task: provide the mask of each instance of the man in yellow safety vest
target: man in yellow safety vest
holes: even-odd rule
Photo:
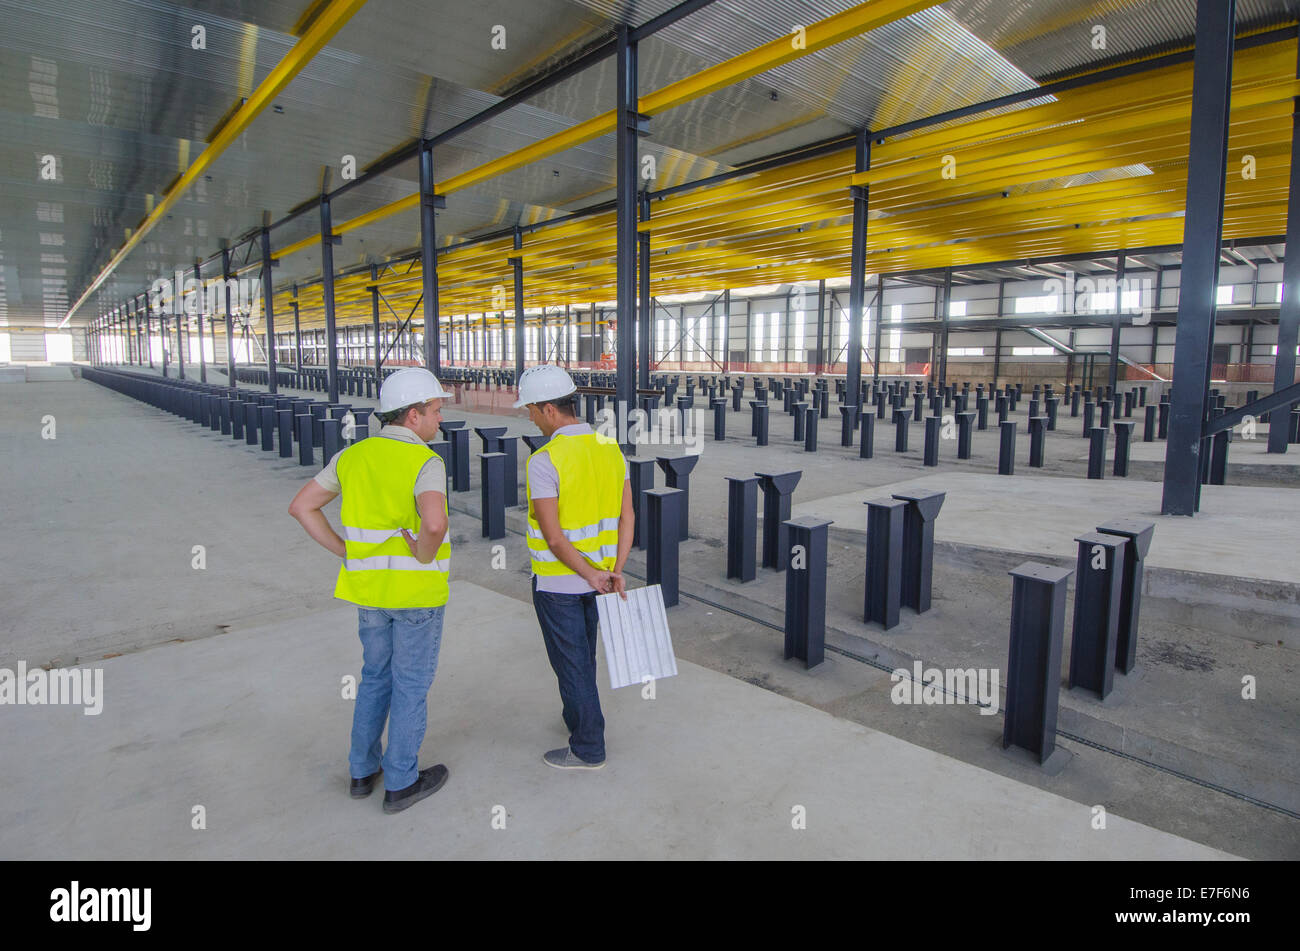
[[[363,655],[362,679],[357,688],[349,759],[352,797],[368,797],[380,772],[385,772],[384,813],[397,813],[437,792],[450,774],[442,763],[419,771],[418,758],[427,725],[427,697],[436,671],[445,607],[449,597],[449,552],[445,465],[427,444],[435,438],[441,421],[441,405],[448,394],[429,370],[410,366],[393,373],[381,386],[378,414],[383,426],[376,436],[358,441],[333,457],[299,492],[288,509],[312,538],[343,561],[336,580],[335,597],[357,604]],[[341,493],[342,539],[335,533],[321,509]],[[381,735],[388,722],[388,746],[381,759]]]
[[[528,369],[520,376],[518,407],[527,407],[530,419],[550,440],[529,456],[527,467],[528,517],[527,540],[532,569],[533,600],[549,659],[558,680],[564,724],[570,732],[569,746],[545,752],[543,761],[558,769],[597,769],[605,763],[604,724],[596,682],[597,593],[617,592],[625,598],[622,569],[629,555],[633,538],[634,514],[627,464],[616,441],[598,434],[577,418],[576,387],[568,373],[554,365],[538,365]]]

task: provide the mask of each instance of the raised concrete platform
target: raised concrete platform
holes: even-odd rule
[[[71,366],[40,365],[28,365],[25,370],[26,382],[30,383],[37,382],[73,382],[77,378]]]
[[[1287,453],[1271,454],[1267,452],[1268,425],[1259,426],[1254,439],[1234,438],[1229,446],[1228,455],[1229,465],[1258,466],[1280,466],[1300,468],[1300,446],[1290,446]],[[1130,461],[1155,461],[1163,463],[1166,449],[1165,443],[1159,440],[1149,443],[1143,442],[1139,439],[1130,445]]]
[[[1295,542],[1300,526],[1293,490],[1278,488],[1204,485],[1201,510],[1194,518],[1159,515],[1163,487],[1158,483],[1129,480],[1071,480],[1026,476],[1009,477],[949,471],[795,504],[792,515],[814,515],[835,520],[835,528],[865,534],[865,501],[904,491],[944,491],[948,494],[935,530],[936,542],[950,542],[978,548],[1073,559],[1077,551],[1075,536],[1094,530],[1096,525],[1121,516],[1155,521],[1156,529],[1147,560],[1148,569],[1161,568],[1300,586],[1300,570],[1295,559]]]
[[[354,609],[342,607],[279,624],[103,660],[105,701],[99,717],[72,707],[5,707],[0,743],[0,856],[7,859],[282,858],[684,858],[1223,859],[1226,854],[1112,815],[1105,830],[1093,830],[1091,809],[683,661],[679,676],[658,683],[656,700],[643,700],[638,688],[602,692],[608,724],[609,765],[601,772],[575,775],[548,769],[539,754],[562,743],[558,696],[530,607],[459,580],[454,584],[421,764],[447,762],[452,777],[440,793],[394,818],[381,814],[379,791],[363,802],[348,798],[346,757],[352,702],[341,699],[341,678],[360,671]],[[194,808],[202,805],[207,828],[192,829]],[[791,828],[797,806],[806,813],[806,830]],[[493,813],[506,815],[506,829],[493,829]],[[995,742],[998,718],[989,718],[988,742]]]

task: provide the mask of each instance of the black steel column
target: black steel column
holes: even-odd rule
[[[1133,430],[1136,424],[1134,421],[1117,421],[1113,423],[1116,439],[1116,444],[1113,463],[1113,474],[1118,477],[1126,477],[1128,473],[1130,450]]]
[[[879,368],[881,360],[882,339],[881,332],[882,327],[884,278],[883,274],[877,274],[877,291],[875,299],[875,332],[873,336],[874,345],[873,358],[873,390],[879,379]]]
[[[216,368],[217,353],[216,342],[216,314],[210,314],[208,324],[211,347],[213,351],[214,372]]]
[[[374,366],[376,397],[378,396],[378,390],[382,385],[382,354],[380,344],[380,317],[379,308],[378,267],[372,264],[370,271],[371,275],[372,322],[375,341]],[[429,326],[426,322],[426,342],[429,337]],[[437,345],[438,341],[435,338],[435,350],[439,349]]]
[[[626,407],[635,406],[636,370],[635,335],[637,286],[636,267],[637,237],[636,205],[638,108],[637,83],[637,47],[630,37],[629,27],[625,24],[618,27],[617,38],[616,171],[616,289],[617,311],[616,401]]]
[[[1154,523],[1128,518],[1120,518],[1096,527],[1099,533],[1121,536],[1129,541],[1124,551],[1123,578],[1118,635],[1115,647],[1115,667],[1123,674],[1131,672],[1136,662],[1136,652],[1141,600],[1143,588],[1144,564],[1154,532]]]
[[[1199,506],[1202,439],[1211,366],[1222,225],[1235,21],[1235,0],[1203,1],[1197,4],[1191,125],[1183,252],[1172,383],[1173,401],[1163,480],[1161,514],[1193,516]]]
[[[1012,598],[1003,748],[1014,745],[1032,752],[1042,765],[1054,752],[1059,699],[1059,681],[1066,594],[1072,570],[1026,561],[1010,572],[1014,579]]]
[[[1295,379],[1297,345],[1300,338],[1300,254],[1287,254],[1283,263],[1283,298],[1280,305],[1273,387],[1274,393],[1293,384]],[[1296,111],[1293,117],[1287,222],[1287,238],[1297,237],[1296,245],[1300,248],[1300,99],[1295,99]],[[1268,438],[1267,453],[1286,453],[1288,443],[1287,422],[1289,415],[1285,406],[1272,413]],[[1300,49],[1299,47],[1296,74],[1300,78]]]
[[[424,317],[424,364],[436,375],[440,375],[440,324],[437,273],[437,260],[436,209],[444,203],[434,192],[433,143],[422,139],[418,151],[418,167],[420,194],[422,293]]]
[[[980,429],[985,429],[987,422],[987,399],[982,398],[976,402],[981,408],[981,412],[970,411],[957,413],[958,431],[958,459],[971,459],[972,433],[972,427],[978,415],[985,423]]]
[[[274,263],[271,256],[269,228],[263,227],[260,238],[262,261],[262,301],[267,345],[266,352],[268,379],[268,392],[274,395],[277,391],[277,371],[274,332],[274,319],[272,277]],[[329,306],[332,312],[332,273],[330,279],[330,301]],[[337,395],[331,398],[331,402],[337,402]],[[332,248],[330,259],[332,263]]]
[[[302,370],[302,344],[299,309],[299,303],[297,299],[297,285],[293,284],[292,289],[293,297],[291,301],[294,317],[295,361],[295,370],[299,377],[297,381],[297,387],[302,388],[302,382],[300,377]]]
[[[1110,362],[1108,376],[1108,385],[1112,395],[1116,392],[1118,385],[1118,374],[1120,351],[1121,319],[1126,262],[1126,255],[1121,252],[1118,256],[1118,264],[1116,276],[1116,297],[1115,312],[1112,317],[1111,339],[1110,346]]]
[[[818,375],[822,374],[826,363],[825,354],[825,279],[820,279],[818,285],[817,336],[817,362],[814,372]]]
[[[481,536],[493,540],[505,538],[505,471],[506,455],[500,452],[486,452],[480,455],[481,471]]]
[[[802,659],[808,669],[824,662],[827,561],[827,538],[830,521],[805,516],[785,522],[786,533],[792,547],[801,549],[800,554],[791,556],[791,563],[786,580],[785,637],[784,657]]]
[[[665,607],[678,605],[679,526],[681,521],[679,505],[681,490],[670,488],[650,489],[645,492],[648,514],[647,535],[648,545],[646,563],[647,584],[660,584],[663,592]]]
[[[236,373],[233,340],[233,318],[228,291],[222,295],[225,313],[225,331],[227,347],[227,386],[236,386]],[[222,279],[227,289],[232,276],[230,263],[231,257],[230,248],[223,248],[221,252],[222,258]]]
[[[729,371],[729,349],[731,332],[730,319],[730,288],[723,290],[723,315],[721,323],[722,332],[721,334],[723,351],[722,362],[722,371],[725,376]],[[734,407],[738,410],[738,405]],[[748,327],[745,332],[748,333]]]
[[[188,331],[188,315],[184,313],[184,308],[182,307],[176,319],[177,345],[176,357],[177,355],[178,377],[181,381],[185,380],[185,344]]]
[[[1129,540],[1124,536],[1094,532],[1077,537],[1078,551],[1072,644],[1068,681],[1069,688],[1080,687],[1096,692],[1103,701],[1112,689],[1123,589],[1123,565]]]
[[[946,497],[946,492],[920,492],[893,493],[894,499],[907,503],[903,518],[901,605],[915,610],[918,614],[928,611],[931,605],[934,534],[935,522]]]
[[[869,186],[852,186],[850,190],[853,202],[850,274],[850,319],[846,379],[846,404],[861,406],[861,365],[863,314],[865,295],[865,259],[867,238]],[[870,137],[866,128],[857,132],[855,170],[861,173],[870,169]]]
[[[648,543],[648,532],[647,527],[648,511],[644,493],[654,487],[655,460],[628,456],[627,461],[635,516],[633,546],[644,550]]]
[[[995,333],[995,340],[993,370],[993,376],[991,386],[991,391],[996,390],[998,378],[1000,370],[1000,361],[1002,332],[999,328]],[[1003,284],[1004,283],[1000,282],[999,289],[999,312],[998,316],[1001,317],[1002,292]]]
[[[1039,416],[1032,416],[1028,419],[1030,435],[1029,467],[1041,468],[1044,464],[1045,437],[1047,418]]]
[[[517,387],[525,366],[525,340],[523,278],[523,270],[522,257],[513,257],[508,259],[512,267],[514,308],[514,342],[515,386]],[[517,226],[514,231],[513,249],[517,251],[522,250],[522,233]]]
[[[335,315],[333,261],[333,245],[342,241],[333,235],[332,228],[330,199],[322,195],[320,203],[321,225],[321,248],[322,258],[321,267],[325,322],[328,403],[334,404],[339,402],[337,343]],[[269,243],[265,246],[264,254],[269,256]],[[269,281],[268,275],[263,281]]]
[[[923,460],[923,466],[934,467],[938,465],[938,446],[942,417],[938,416],[925,417]]]
[[[206,303],[206,295],[203,291],[203,282],[200,261],[196,259],[194,266],[194,278],[198,287],[198,300],[196,308],[198,344],[199,354],[200,382],[206,382],[206,367],[203,346],[203,310]]]
[[[867,522],[864,617],[866,622],[878,622],[887,630],[898,624],[901,601],[903,565],[903,525],[907,502],[893,499],[878,499],[865,502],[868,507]]]
[[[638,233],[639,261],[638,265],[639,301],[637,312],[637,379],[639,388],[650,389],[650,361],[652,334],[653,303],[650,292],[650,231]],[[648,221],[650,217],[650,204],[648,196],[643,193],[639,201],[641,221]],[[634,399],[629,402],[629,406],[636,404]]]
[[[447,437],[451,455],[451,481],[453,491],[468,491],[470,487],[470,463],[469,431],[463,428],[463,420],[461,426],[449,429],[443,425],[442,430]]]
[[[146,294],[143,306],[140,310],[142,310],[144,315],[144,334],[143,341],[144,351],[147,355],[148,365],[152,369],[154,365],[152,356],[151,325],[148,299]],[[137,326],[139,326],[139,315],[140,311],[138,309],[137,314]]]
[[[786,569],[786,541],[783,525],[790,517],[792,492],[801,478],[801,470],[781,473],[754,473],[760,478],[760,485],[764,493],[764,516],[762,550],[762,567],[770,567],[780,572]]]
[[[1017,423],[1013,420],[1005,420],[999,423],[1000,432],[999,475],[1014,475],[1015,450],[1017,431]]]
[[[1107,435],[1108,431],[1103,427],[1098,426],[1090,429],[1089,434],[1090,443],[1089,448],[1087,479],[1099,480],[1104,478],[1105,459]]]
[[[758,478],[727,477],[728,487],[728,522],[727,577],[746,582],[754,580],[756,573],[755,546],[756,542]]]
[[[946,376],[947,369],[950,327],[951,273],[951,268],[947,268],[945,272],[944,282],[942,290],[942,326],[941,351],[938,356],[939,372],[939,384],[942,388],[947,385]]]
[[[685,541],[689,536],[689,475],[699,460],[699,455],[684,455],[676,457],[657,457],[657,463],[665,475],[665,480],[668,487],[680,490],[679,507],[681,518],[679,539]]]

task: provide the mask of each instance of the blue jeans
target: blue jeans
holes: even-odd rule
[[[569,745],[574,755],[587,762],[602,762],[605,758],[604,729],[605,723],[600,705],[596,679],[596,652],[598,617],[595,592],[579,595],[538,591],[535,576],[532,581],[534,603],[549,660],[558,680],[564,722],[571,733]]]
[[[382,609],[358,607],[359,634],[363,649],[362,679],[357,689],[349,761],[351,778],[363,778],[377,772],[381,763],[381,736],[388,721],[388,746],[382,757],[386,789],[400,791],[418,780],[418,757],[427,726],[427,699],[436,671],[445,608]]]

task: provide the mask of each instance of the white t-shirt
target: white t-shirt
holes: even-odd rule
[[[445,467],[440,457],[436,453],[422,467],[415,482],[413,492],[416,497],[425,492],[433,491],[446,494],[447,482]],[[374,438],[388,438],[428,447],[415,432],[405,427],[397,425],[384,425]],[[322,470],[314,476],[315,481],[327,490],[338,493],[343,490],[337,476],[337,460],[340,454],[336,454]]]

